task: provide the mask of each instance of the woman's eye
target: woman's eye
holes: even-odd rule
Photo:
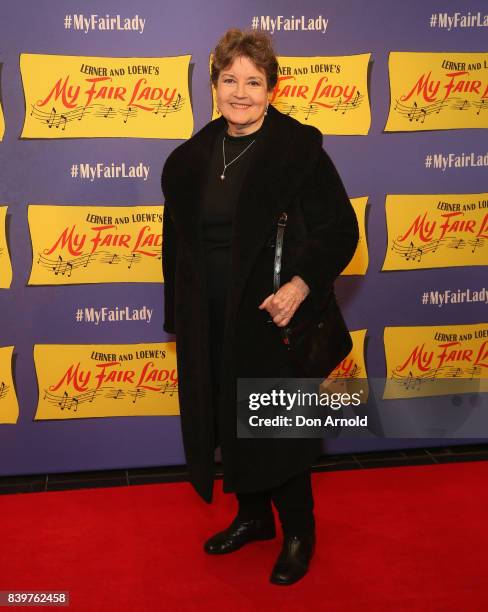
[[[224,83],[232,83],[233,81],[233,79],[229,78],[225,78],[224,81]]]
[[[260,84],[260,83],[256,81],[252,81],[249,83],[253,86],[259,86]]]

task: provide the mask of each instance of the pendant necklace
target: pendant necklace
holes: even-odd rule
[[[225,179],[225,172],[227,168],[228,167],[238,159],[254,144],[255,140],[252,140],[250,144],[238,155],[228,163],[226,163],[225,152],[225,135],[224,135],[222,143],[223,159],[224,163],[224,167],[221,176],[220,174],[220,179],[223,180]]]

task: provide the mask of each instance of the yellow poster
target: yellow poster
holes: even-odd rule
[[[389,56],[390,102],[390,109],[385,131],[413,131],[488,127],[488,53],[466,53],[450,52],[434,53],[412,52],[391,52]]]
[[[341,275],[364,275],[366,274],[369,262],[369,258],[365,225],[366,209],[368,197],[352,198],[351,203],[355,211],[359,227],[359,238],[357,247],[354,255],[350,262],[343,271]]]
[[[19,408],[12,376],[12,359],[14,347],[10,346],[7,347],[0,347],[0,424],[13,424],[17,423],[19,412]]]
[[[9,288],[12,280],[12,270],[6,238],[6,222],[7,206],[0,206],[0,288]]]
[[[367,330],[362,328],[361,330],[351,331],[350,333],[353,343],[353,347],[348,355],[335,369],[330,375],[329,378],[337,378],[342,379],[351,378],[367,378],[367,374],[364,355],[365,341]]]
[[[278,82],[270,97],[270,103],[283,113],[291,116],[303,123],[315,126],[324,134],[367,134],[370,128],[371,118],[367,79],[368,66],[371,53],[357,55],[320,57],[278,57],[279,71]],[[213,87],[213,120],[219,116]]]
[[[488,323],[471,325],[430,326],[414,327],[387,327],[384,331],[384,340],[387,369],[387,377],[384,394],[385,399],[405,398],[479,392],[488,392]]]
[[[121,345],[36,345],[33,350],[39,390],[39,397],[35,420],[130,416],[179,415],[178,384],[175,342]]]
[[[386,214],[388,233],[388,242],[386,255],[382,270],[404,270],[461,266],[488,265],[488,193],[475,194],[411,195],[386,195]]]
[[[29,285],[50,285],[92,283],[134,282],[162,282],[162,206],[143,206],[123,207],[30,205],[27,210],[32,243],[33,258]]]
[[[336,390],[342,389],[351,392],[359,392],[361,395],[361,403],[367,402],[369,392],[365,359],[365,342],[367,329],[360,330],[352,331],[350,333],[353,343],[353,347],[348,355],[334,370],[325,381],[325,387]]]
[[[24,90],[26,109],[22,138],[61,138],[116,137],[181,139],[189,138],[193,130],[193,118],[189,88],[189,71],[190,55],[171,57],[120,58],[27,54],[20,54],[20,66]]]

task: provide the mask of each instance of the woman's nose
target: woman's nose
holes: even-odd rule
[[[235,95],[238,97],[245,97],[246,95],[245,87],[245,83],[241,82],[238,82],[236,88]]]

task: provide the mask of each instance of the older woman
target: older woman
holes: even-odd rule
[[[303,321],[327,305],[331,326],[331,361],[337,365],[350,349],[350,338],[333,297],[332,284],[354,253],[358,238],[357,221],[342,183],[322,144],[322,136],[316,128],[304,125],[269,106],[268,99],[277,82],[278,64],[268,36],[261,32],[244,32],[234,29],[227,32],[214,49],[211,76],[221,117],[211,122],[170,154],[163,169],[162,184],[165,200],[163,227],[163,264],[165,283],[165,331],[176,334],[182,433],[191,483],[204,500],[211,503],[214,478],[214,450],[221,447],[224,491],[236,493],[239,511],[230,526],[211,537],[203,547],[208,554],[230,553],[252,541],[274,538],[275,528],[272,501],[277,508],[284,535],[283,546],[269,579],[276,584],[291,584],[305,575],[314,551],[315,533],[310,467],[322,452],[320,439],[249,439],[236,436],[236,378],[298,375],[282,336],[282,329],[299,316]],[[281,286],[275,293],[272,285],[277,221],[283,211],[288,217],[283,248]]]

